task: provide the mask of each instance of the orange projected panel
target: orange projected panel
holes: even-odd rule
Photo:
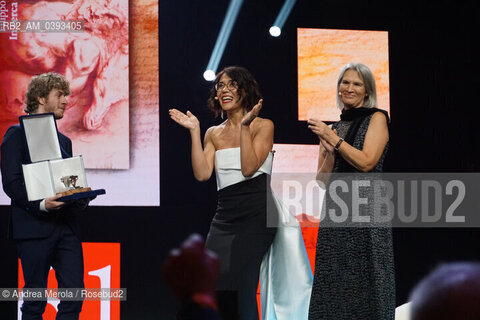
[[[299,120],[304,121],[312,117],[319,118],[324,121],[339,121],[340,110],[336,106],[336,85],[338,76],[342,67],[349,62],[359,62],[368,65],[375,77],[377,92],[378,108],[389,111],[389,73],[388,50],[388,31],[366,31],[299,28],[297,32],[298,58],[298,94]]]
[[[112,288],[110,289],[120,288],[120,243],[82,243],[84,262],[84,280],[85,288]],[[104,320],[102,319],[116,320],[120,320],[120,301],[98,300],[88,300],[83,303],[80,320]],[[54,320],[57,312],[59,300],[48,300],[43,319],[46,320]],[[55,276],[55,272],[51,268],[48,279],[48,288],[57,288],[58,286]],[[24,283],[23,273],[20,260],[19,259],[18,280],[18,287],[23,289]],[[21,319],[21,312],[20,308],[23,302],[21,299],[18,304],[18,318]]]

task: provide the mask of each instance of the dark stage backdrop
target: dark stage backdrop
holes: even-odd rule
[[[270,38],[268,31],[284,1],[262,1],[246,0],[242,8],[221,62],[221,66],[240,65],[250,69],[259,82],[265,100],[261,115],[275,121],[275,143],[317,144],[317,138],[310,133],[305,122],[297,122],[297,68],[296,27],[389,31],[391,145],[386,165],[388,172],[478,172],[480,165],[475,155],[478,147],[474,113],[478,107],[478,73],[474,49],[477,30],[476,1],[347,1],[328,0],[320,1],[298,1],[285,25],[280,38]],[[121,242],[121,286],[128,288],[128,300],[121,304],[121,319],[174,319],[175,302],[161,279],[161,266],[170,248],[177,246],[189,233],[196,231],[205,236],[214,211],[216,198],[214,177],[205,183],[195,183],[190,165],[189,134],[168,118],[168,109],[173,107],[191,111],[200,119],[203,134],[209,126],[218,123],[205,108],[210,85],[202,78],[228,5],[228,1],[211,1],[180,0],[159,2],[160,110],[160,145],[161,207],[93,207],[83,218],[84,242]],[[405,303],[412,286],[439,262],[458,260],[480,260],[480,229],[394,229],[394,238],[398,305]],[[8,207],[0,207],[1,242],[0,287],[16,287],[16,250],[14,244],[5,240]],[[11,303],[1,303],[0,319],[13,319],[16,306]]]

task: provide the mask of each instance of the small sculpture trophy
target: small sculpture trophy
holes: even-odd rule
[[[72,189],[81,188],[76,186],[76,183],[78,179],[78,176],[74,175],[70,175],[72,176],[64,176],[60,178],[60,179],[64,185],[67,189]]]
[[[68,176],[64,176],[60,178],[60,179],[64,185],[68,190],[62,193],[62,196],[66,196],[70,195],[74,193],[89,191],[92,189],[90,188],[82,188],[81,186],[77,186],[76,184],[78,179],[78,175],[72,175]]]

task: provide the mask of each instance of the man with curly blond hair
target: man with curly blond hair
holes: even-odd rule
[[[35,201],[29,201],[25,187],[25,183],[22,171],[22,164],[32,163],[26,146],[25,135],[20,125],[13,125],[6,132],[1,145],[1,168],[3,188],[6,194],[11,198],[10,237],[16,241],[21,262],[25,283],[25,288],[46,288],[50,268],[54,269],[59,288],[84,288],[83,275],[83,253],[78,231],[77,218],[77,213],[86,207],[85,203],[68,203],[56,201],[61,195]],[[32,114],[53,113],[57,120],[62,119],[67,105],[67,97],[70,92],[68,81],[62,75],[51,72],[32,77],[29,83],[26,98],[25,113]],[[61,301],[58,307],[56,320],[79,319],[83,301]],[[24,301],[21,308],[23,320],[41,319],[45,309],[47,300],[40,301]],[[72,144],[70,139],[59,132],[58,138],[63,159],[72,156]]]

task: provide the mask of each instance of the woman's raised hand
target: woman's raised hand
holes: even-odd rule
[[[323,139],[320,138],[320,142],[324,148],[328,153],[333,154],[335,150],[334,151],[334,146],[333,146],[329,143]],[[336,135],[337,133],[336,129],[335,128],[333,131]]]
[[[186,114],[176,109],[170,109],[169,112],[171,119],[172,119],[179,124],[185,128],[191,130],[189,131],[195,130],[200,128],[200,125],[198,119],[189,111],[186,112]]]
[[[242,119],[241,124],[244,126],[249,126],[252,121],[257,117],[262,107],[263,101],[263,99],[260,99],[258,103],[247,113],[246,113]]]
[[[313,132],[321,139],[325,139],[326,134],[331,130],[324,122],[318,119],[313,118],[308,120],[308,128]]]
[[[327,152],[332,153],[334,152],[334,148],[330,143],[326,141],[326,138],[328,134],[333,132],[333,134],[337,135],[337,131],[335,129],[333,130],[321,120],[312,118],[308,120],[308,128],[318,136],[320,140],[320,142],[323,147]]]

